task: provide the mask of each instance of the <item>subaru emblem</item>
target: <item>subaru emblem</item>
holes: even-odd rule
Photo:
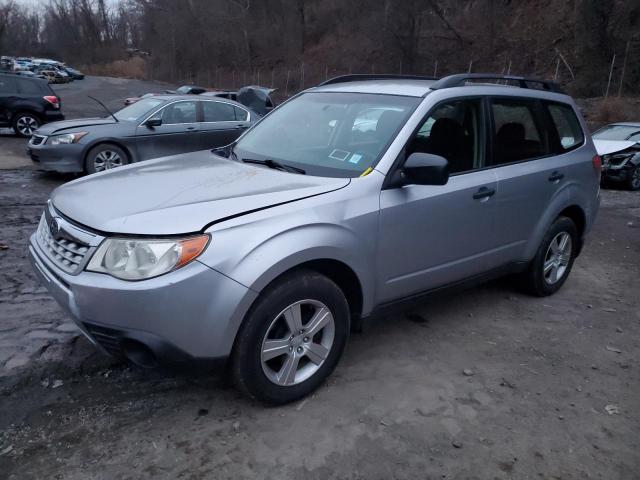
[[[55,218],[52,218],[49,224],[49,228],[51,236],[55,239],[57,239],[60,235],[60,226],[59,219]]]

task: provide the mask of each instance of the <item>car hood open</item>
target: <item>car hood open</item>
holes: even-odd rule
[[[217,156],[207,150],[190,154],[162,158],[128,166],[78,179],[55,189],[51,198],[56,210],[73,221],[101,232],[140,235],[167,235],[191,233],[201,231],[208,225],[227,218],[344,188],[351,181],[347,178],[329,178],[300,175],[242,163]]]
[[[42,125],[35,134],[48,136],[54,134],[60,134],[73,131],[83,128],[99,125],[104,125],[117,123],[113,118],[85,118],[83,119],[67,120],[50,123]]]
[[[273,106],[273,102],[269,96],[276,90],[271,88],[256,86],[246,86],[239,89],[237,93],[237,101],[250,108],[255,112],[262,116],[266,115]]]
[[[599,140],[594,138],[593,141],[598,155],[606,155],[622,151],[627,149],[636,145],[635,141],[604,140]]]

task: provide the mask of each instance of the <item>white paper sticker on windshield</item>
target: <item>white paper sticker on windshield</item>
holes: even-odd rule
[[[329,155],[329,158],[336,159],[334,160],[344,161],[349,157],[350,153],[350,152],[338,149],[334,149]]]
[[[362,155],[354,153],[351,157],[349,161],[349,163],[357,164],[362,159]]]

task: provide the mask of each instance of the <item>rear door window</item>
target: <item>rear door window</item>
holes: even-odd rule
[[[33,81],[26,80],[28,81],[22,81],[18,82],[18,88],[21,93],[27,95],[42,95],[42,90],[39,84]]]
[[[584,141],[584,135],[578,119],[572,107],[564,104],[545,102],[547,108],[558,136],[559,146],[559,154],[573,149],[581,145]]]
[[[15,79],[10,77],[0,77],[0,94],[12,94],[17,93],[17,87]]]
[[[234,106],[228,103],[213,101],[202,102],[203,108],[203,122],[211,122],[236,121],[236,114]]]
[[[547,131],[540,117],[539,103],[535,100],[513,98],[494,98],[491,102],[491,110],[493,118],[493,165],[501,165],[550,155],[549,141]]]

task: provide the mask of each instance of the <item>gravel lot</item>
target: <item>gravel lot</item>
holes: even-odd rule
[[[505,279],[427,303],[412,311],[365,325],[364,333],[353,335],[341,364],[325,386],[301,403],[271,409],[245,400],[222,379],[199,374],[140,370],[114,361],[91,347],[37,282],[26,259],[26,244],[52,188],[72,178],[39,172],[19,156],[25,142],[4,135],[0,139],[0,281],[0,478],[17,479],[261,478],[358,479],[506,479],[519,478],[572,479],[638,479],[640,465],[640,193],[605,189],[599,219],[567,283],[558,294],[541,300],[520,293]],[[116,104],[125,96],[150,89],[124,80],[92,78],[59,88],[69,117],[76,116],[83,93],[71,89],[95,89]]]

